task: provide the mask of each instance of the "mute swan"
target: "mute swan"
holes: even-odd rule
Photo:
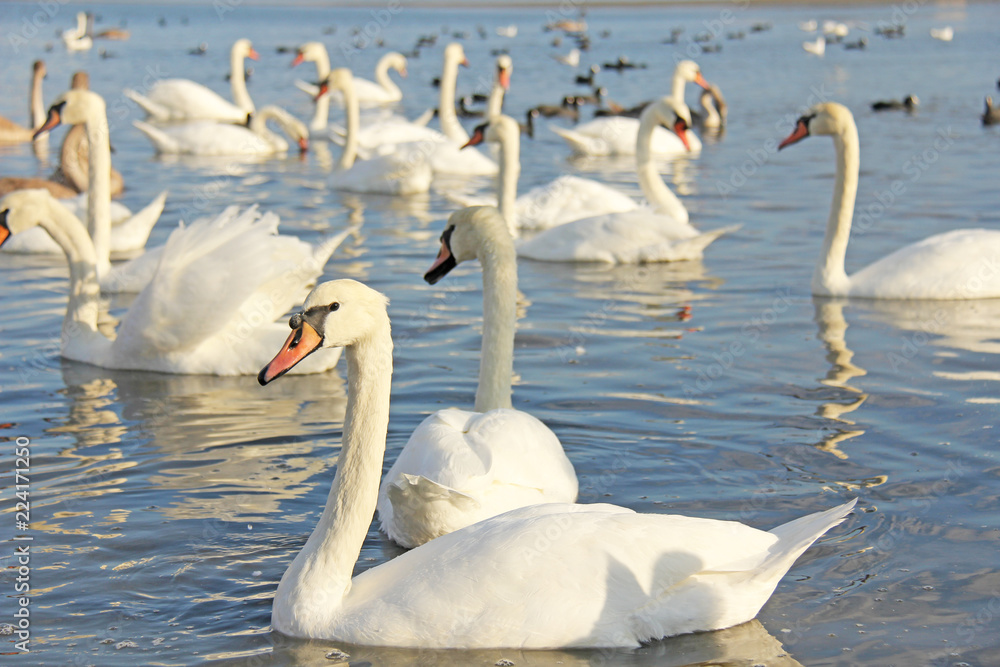
[[[547,230],[518,246],[518,255],[542,261],[595,261],[613,263],[636,263],[693,260],[701,258],[704,248],[724,233],[739,228],[734,226],[701,233],[690,224],[687,210],[660,177],[651,156],[651,146],[654,129],[661,125],[671,127],[678,137],[685,137],[690,118],[686,105],[672,97],[664,97],[648,106],[642,113],[636,147],[637,171],[642,189],[653,208],[645,208],[578,219]]]
[[[571,175],[564,175],[543,186],[538,186],[522,196],[517,197],[517,185],[520,169],[519,153],[520,141],[520,127],[516,120],[500,114],[490,122],[476,127],[467,146],[476,145],[484,141],[498,142],[500,146],[499,207],[512,237],[517,238],[521,229],[541,230],[557,226],[577,219],[608,213],[634,210],[639,206],[632,198],[600,182]],[[449,197],[465,205],[496,204],[497,198],[490,201],[450,194]]]
[[[31,127],[25,127],[4,117],[0,117],[0,143],[24,143],[32,140],[34,136],[34,131],[44,123],[45,113],[42,89],[42,81],[46,74],[46,68],[44,62],[40,60],[34,61],[29,92],[29,117],[31,121]]]
[[[303,62],[313,62],[316,68],[318,81],[323,83],[329,75],[331,70],[328,52],[324,45],[319,42],[306,42],[298,47],[296,54],[291,66],[295,67]],[[297,80],[295,83],[297,87],[308,93],[314,102],[314,114],[309,125],[311,131],[325,136],[329,117],[330,96],[320,94],[320,85],[313,85]]]
[[[407,77],[407,59],[403,54],[396,52],[387,52],[379,60],[375,68],[375,82],[355,76],[355,83],[358,100],[361,106],[377,106],[397,102],[402,99],[402,92],[394,81],[389,76],[388,70],[393,69],[403,77]],[[305,61],[316,63],[317,81],[323,81],[330,72],[329,58],[325,46],[318,42],[308,42],[298,48],[296,57],[292,63],[293,67]],[[296,87],[315,98],[319,92],[319,86],[296,80]],[[327,101],[333,100],[342,103],[342,99],[337,91]],[[323,65],[324,59],[326,64],[324,69]]]
[[[806,41],[802,43],[803,49],[809,53],[822,57],[825,52],[826,41],[825,36],[821,35],[813,42]]]
[[[314,248],[296,238],[276,235],[277,215],[261,215],[252,207],[241,214],[234,205],[213,219],[206,218],[172,232],[155,267],[155,274],[127,311],[113,339],[106,337],[98,330],[100,289],[97,277],[97,254],[84,226],[69,211],[44,190],[22,190],[0,198],[0,245],[8,236],[38,226],[47,231],[65,252],[70,268],[69,302],[62,329],[62,357],[102,367],[184,374],[236,375],[252,374],[284,336],[281,325],[273,321],[293,306],[304,287],[321,274],[323,266],[343,235]],[[321,372],[333,367],[339,354],[317,358],[303,373]]]
[[[611,116],[598,118],[571,129],[550,126],[555,133],[564,138],[575,152],[595,156],[635,154],[637,137],[640,121],[634,118]],[[686,142],[659,127],[653,134],[651,149],[654,154],[661,155],[685,154],[702,150],[701,142],[693,132],[687,131]],[[678,62],[673,75],[671,97],[683,103],[686,82],[693,82],[706,89],[710,86],[701,73],[697,64],[689,60]]]
[[[86,12],[78,12],[76,17],[77,19],[77,25],[75,29],[67,29],[61,32],[61,36],[68,51],[82,51],[89,50],[93,45],[92,39],[88,34],[88,18]]]
[[[439,90],[438,118],[441,130],[448,139],[460,146],[466,143],[469,138],[468,134],[458,121],[455,109],[455,95],[459,64],[467,68],[469,64],[461,44],[453,41],[445,47],[443,58],[443,66]]]
[[[360,109],[353,87],[353,78],[348,68],[338,68],[331,73],[323,86],[341,92],[345,102],[347,130],[346,140],[339,164],[339,168],[333,175],[330,182],[334,189],[358,192],[404,195],[428,192],[432,178],[432,171],[425,154],[412,145],[406,144],[393,151],[373,156],[357,162]]]
[[[325,509],[309,539],[284,574],[274,596],[271,627],[287,635],[372,645],[418,648],[483,648],[638,647],[641,642],[672,635],[723,628],[753,619],[796,558],[822,534],[843,520],[857,500],[791,521],[767,533],[736,522],[642,513],[607,504],[582,505],[551,503],[519,508],[444,535],[351,578],[375,508],[389,417],[392,346],[385,296],[353,280],[337,280],[317,286],[305,301],[303,313],[292,315],[289,341],[257,377],[261,384],[269,383],[319,348],[345,346],[348,366],[348,403],[337,467]]]
[[[833,198],[820,260],[815,269],[811,284],[812,294],[824,296],[846,296],[879,299],[971,299],[1000,297],[1000,272],[996,263],[1000,254],[1000,230],[962,229],[933,236],[902,248],[850,276],[845,272],[845,259],[857,189],[860,161],[858,133],[852,114],[846,107],[837,103],[823,103],[815,106],[799,119],[793,132],[779,144],[779,150],[814,134],[832,136],[836,153],[836,173]]]
[[[473,411],[450,408],[432,413],[416,428],[383,480],[379,494],[378,509],[382,530],[398,544],[411,548],[455,530],[518,507],[549,502],[574,502],[578,488],[575,472],[555,434],[538,419],[511,406],[511,385],[517,293],[516,252],[502,218],[493,207],[472,207],[452,214],[442,235],[440,253],[424,279],[433,285],[459,263],[478,258],[483,270],[483,334],[478,387]]]
[[[273,120],[297,145],[302,153],[308,149],[309,131],[305,124],[280,107],[269,105],[262,108],[251,117],[248,127],[221,122],[205,120],[193,121],[187,123],[156,126],[140,121],[133,121],[133,125],[151,141],[157,153],[210,156],[227,155],[265,156],[289,152],[289,144],[284,138],[268,129],[266,121]]]
[[[238,39],[232,47],[230,57],[230,85],[234,103],[229,102],[207,87],[187,79],[163,79],[156,82],[145,95],[131,89],[125,89],[124,94],[141,106],[154,121],[168,121],[205,119],[239,123],[244,123],[255,108],[246,88],[244,58],[256,60],[260,57],[247,39]]]
[[[63,122],[73,125],[82,124],[89,144],[89,154],[87,204],[87,227],[97,254],[97,269],[99,280],[106,281],[110,274],[110,253],[138,250],[144,247],[152,228],[161,214],[167,193],[162,193],[141,211],[113,226],[110,189],[111,168],[109,130],[105,102],[98,94],[82,89],[73,89],[61,95],[50,108],[46,122],[37,130],[38,134],[46,133]],[[13,252],[50,252],[52,243],[44,243],[45,234],[40,230],[30,230],[25,232],[28,237],[19,245],[13,240]],[[106,289],[112,286],[105,282]]]
[[[486,110],[485,114],[487,118],[493,118],[502,113],[503,102],[505,93],[509,90],[513,69],[513,62],[509,55],[505,54],[500,54],[496,60],[495,73],[494,82],[487,100]]]

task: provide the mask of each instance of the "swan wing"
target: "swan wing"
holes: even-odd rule
[[[356,161],[351,168],[336,172],[331,179],[331,188],[354,192],[405,195],[424,193],[429,191],[432,177],[431,167],[420,147],[410,144],[396,146],[394,151],[372,156],[368,159]]]
[[[156,120],[182,120],[207,119],[238,123],[246,122],[247,112],[227,100],[217,93],[203,85],[186,79],[165,79],[156,82],[145,97],[169,115],[165,118],[156,115]]]
[[[1000,231],[983,229],[961,229],[933,236],[902,248],[868,266],[851,276],[850,296],[907,299],[975,299],[1000,297]]]
[[[317,637],[385,645],[463,648],[505,646],[527,648],[629,646],[660,637],[725,627],[753,619],[793,561],[819,536],[842,521],[854,506],[854,501],[805,517],[766,532],[735,522],[670,515],[638,514],[618,506],[547,504],[516,509],[436,539],[354,577],[342,610]]]
[[[155,126],[139,121],[132,121],[134,125],[150,139],[158,153],[210,156],[229,155],[266,155],[287,150],[287,143],[279,138],[273,144],[261,136],[242,126],[208,120],[198,120],[175,125]]]
[[[378,508],[383,530],[399,544],[413,546],[492,516],[526,505],[550,502],[573,502],[577,497],[578,485],[575,472],[555,434],[536,418],[516,409],[497,409],[482,413],[451,408],[437,412],[425,419],[413,433],[384,479],[380,490]]]
[[[145,207],[136,213],[123,220],[113,222],[111,233],[111,252],[124,252],[142,249],[145,246],[152,229],[162,213],[168,193],[165,189]]]
[[[536,187],[518,198],[516,202],[518,226],[523,229],[540,230],[561,225],[571,221],[596,215],[634,210],[639,207],[635,200],[617,190],[595,180],[582,178],[572,175],[563,175],[544,186]]]

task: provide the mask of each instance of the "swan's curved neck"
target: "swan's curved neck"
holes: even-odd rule
[[[845,260],[857,190],[860,161],[860,153],[857,129],[853,119],[849,119],[839,133],[833,135],[837,161],[833,199],[826,229],[821,257],[812,277],[812,290],[814,294],[837,296],[847,295],[850,288],[850,280],[845,271]]]
[[[721,117],[716,108],[714,98],[710,95],[704,95],[702,98],[702,105],[705,115],[704,125],[715,127],[721,123]]]
[[[518,127],[513,132],[506,129],[501,130],[500,141],[501,158],[498,175],[498,208],[509,230],[511,237],[515,238],[519,235],[517,221],[516,200],[520,169],[519,150],[520,139]]]
[[[287,145],[282,138],[267,127],[267,121],[274,120],[288,136],[292,137],[291,127],[286,117],[273,107],[264,107],[252,116],[249,126],[250,130],[262,138],[272,146],[279,148],[283,146],[287,149]]]
[[[352,573],[375,512],[387,432],[392,365],[392,343],[388,317],[382,313],[383,322],[372,335],[346,348],[348,397],[342,442],[337,468],[323,513],[307,542],[285,573],[276,591],[273,611],[278,628],[287,628],[291,623],[316,622],[321,616],[335,613],[350,589]]]
[[[479,378],[474,409],[479,412],[511,407],[511,388],[513,369],[513,352],[516,317],[517,283],[516,254],[511,237],[493,238],[483,236],[477,255],[482,266],[483,276],[483,332]]]
[[[389,94],[396,97],[401,97],[401,91],[394,81],[390,77],[388,73],[391,64],[390,59],[383,57],[376,66],[375,75],[376,82]]]
[[[495,81],[487,101],[486,110],[486,118],[490,119],[494,118],[502,113],[503,102],[505,91],[499,81]]]
[[[451,141],[463,144],[469,141],[469,136],[459,122],[455,109],[455,97],[459,62],[446,57],[440,83],[439,102],[439,120],[442,131]]]
[[[644,195],[657,212],[670,216],[679,222],[688,222],[689,218],[687,210],[682,203],[666,184],[659,173],[652,157],[652,144],[653,132],[658,125],[658,121],[653,113],[642,114],[636,145],[636,167],[639,183]]]
[[[325,129],[327,127],[329,115],[330,95],[322,95],[315,100],[315,111],[309,129],[317,131]],[[328,54],[324,48],[322,51],[316,54],[315,63],[317,75],[317,81],[325,81],[329,75],[331,70]]]
[[[98,276],[105,276],[110,270],[111,204],[111,193],[110,180],[111,164],[109,130],[107,115],[102,102],[86,120],[84,124],[89,147],[89,175],[87,228],[91,237],[96,254]]]
[[[676,100],[680,102],[684,102],[685,89],[687,81],[686,80],[679,70],[675,69],[672,80],[671,96]]]
[[[60,167],[63,174],[76,190],[81,192],[89,189],[89,174],[84,168],[80,159],[86,139],[86,131],[83,126],[75,125],[65,135],[60,153]],[[89,164],[89,146],[87,146],[88,160]]]
[[[344,99],[346,128],[345,144],[339,163],[339,169],[351,169],[356,159],[359,145],[360,119],[360,104],[352,80],[345,85],[339,87]]]
[[[48,215],[40,219],[38,226],[42,227],[62,249],[66,256],[70,270],[69,300],[63,324],[63,349],[84,333],[97,333],[99,310],[100,287],[98,282],[97,257],[94,246],[81,221],[55,199],[48,197]]]
[[[44,74],[40,68],[34,69],[29,100],[29,112],[33,129],[37,130],[45,123],[46,117],[42,87],[42,83]],[[40,136],[45,137],[49,133],[46,133]]]
[[[244,59],[240,52],[235,49],[231,50],[230,65],[230,74],[231,92],[234,104],[248,113],[253,113],[255,109],[254,103],[250,97],[246,85],[245,76]]]

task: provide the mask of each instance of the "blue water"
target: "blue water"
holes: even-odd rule
[[[2,636],[5,665],[335,664],[324,656],[335,647],[351,654],[352,664],[548,664],[993,665],[1000,663],[1000,603],[997,433],[1000,302],[903,304],[813,299],[807,286],[819,250],[832,187],[833,151],[827,138],[814,138],[777,155],[772,150],[804,108],[822,98],[842,102],[855,111],[863,146],[859,212],[900,181],[905,192],[853,235],[847,268],[856,269],[908,242],[957,227],[1000,228],[996,199],[1000,134],[979,125],[982,102],[999,77],[998,5],[831,8],[748,8],[740,2],[726,7],[588,11],[593,44],[582,64],[628,56],[648,69],[599,75],[614,100],[628,105],[667,91],[675,57],[698,48],[690,37],[718,27],[723,51],[695,58],[730,103],[729,128],[697,157],[663,167],[702,230],[740,223],[743,228],[711,245],[703,262],[633,267],[521,263],[522,316],[517,336],[515,405],[534,413],[556,431],[580,475],[582,500],[612,502],[636,509],[740,520],[763,529],[858,496],[860,510],[803,555],[754,622],[728,631],[676,638],[635,650],[522,653],[510,649],[477,653],[391,651],[291,640],[268,630],[273,588],[319,517],[334,470],[345,406],[343,370],[313,377],[286,377],[262,390],[253,378],[186,377],[103,370],[58,359],[58,337],[68,273],[63,258],[0,255],[0,396],[3,401],[0,512],[0,623],[15,623],[14,438],[31,439],[31,525],[31,600],[31,655],[16,654],[16,636]],[[389,295],[397,344],[387,462],[426,413],[448,405],[471,405],[477,372],[481,307],[479,268],[464,266],[433,288],[421,281],[452,205],[441,190],[405,200],[333,193],[324,186],[332,147],[317,142],[308,155],[255,162],[160,160],[130,121],[141,116],[120,95],[149,76],[186,76],[227,94],[228,48],[235,38],[250,37],[261,56],[248,85],[258,105],[279,103],[305,119],[312,109],[291,81],[312,76],[275,49],[319,38],[335,60],[367,77],[384,48],[364,44],[367,29],[388,48],[410,49],[420,34],[463,31],[471,68],[460,73],[460,91],[469,93],[492,74],[491,48],[510,48],[516,68],[506,108],[513,116],[574,91],[573,72],[548,57],[570,49],[540,27],[559,7],[524,10],[399,10],[381,26],[369,9],[266,9],[225,2],[203,7],[95,6],[101,28],[126,22],[132,39],[68,55],[54,34],[74,23],[74,4],[48,18],[40,4],[2,4],[0,15],[0,114],[24,122],[29,63],[40,56],[48,62],[47,102],[82,68],[113,110],[113,160],[127,182],[122,201],[135,210],[167,187],[171,195],[150,244],[162,242],[178,220],[256,202],[281,216],[283,231],[312,240],[356,222],[364,224],[327,265],[325,276],[359,278]],[[543,127],[522,148],[522,191],[565,173],[585,173],[640,194],[627,162],[570,159],[562,141]],[[865,52],[829,45],[824,59],[805,54],[797,22],[812,18],[863,21],[848,38],[869,37]],[[447,35],[411,61],[400,111],[412,117],[437,102],[431,86]],[[28,147],[0,148],[2,175],[48,175]],[[917,94],[923,104],[913,116],[868,112],[871,100]],[[373,526],[358,565],[363,570],[399,553]],[[887,41],[870,33],[880,21],[906,20],[906,39]],[[927,30],[949,23],[956,29],[951,44],[931,40]],[[40,10],[38,34],[12,40]],[[514,39],[495,36],[494,27],[514,23],[521,29]],[[678,46],[660,44],[674,26],[685,27]],[[448,186],[487,191],[486,180]],[[202,41],[209,45],[205,57],[186,55]],[[941,133],[953,140],[944,150],[932,149]],[[756,21],[774,25],[769,31],[750,33]]]

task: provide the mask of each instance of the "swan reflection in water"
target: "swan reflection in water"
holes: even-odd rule
[[[91,468],[83,481],[76,480],[80,470],[67,470],[67,487],[59,491],[63,497],[84,490],[88,496],[122,491],[121,484],[143,481],[159,495],[159,512],[169,519],[268,521],[279,511],[282,501],[306,494],[308,480],[328,467],[327,455],[315,456],[317,445],[337,446],[340,435],[329,427],[342,424],[346,408],[345,384],[337,372],[285,378],[268,392],[261,391],[254,378],[181,375],[109,370],[63,360],[62,371],[69,400],[69,413],[47,432],[69,435],[78,444],[59,453],[63,457],[77,458],[89,467],[100,466],[98,475]],[[139,466],[153,469],[146,476],[114,477],[109,466],[116,468]],[[149,448],[126,456],[114,445],[148,439]],[[101,453],[85,451],[89,448],[100,449]]]
[[[711,665],[715,667],[747,667],[751,665],[767,665],[771,667],[802,667],[756,618],[746,623],[719,631],[690,634],[652,642],[638,649],[607,648],[609,649],[532,651],[513,649],[469,650],[441,650],[384,648],[292,639],[272,632],[268,638],[273,645],[268,652],[268,664],[279,666],[369,665],[376,667],[418,666],[423,667],[513,664],[519,667],[602,667],[608,665],[621,665],[633,667],[678,667],[694,665]],[[348,656],[338,660],[340,653]]]

